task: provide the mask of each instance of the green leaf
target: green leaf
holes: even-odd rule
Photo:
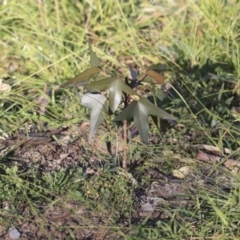
[[[115,112],[120,103],[122,99],[122,92],[124,92],[130,95],[135,95],[139,97],[140,96],[120,79],[116,79],[111,85],[109,89],[109,100],[110,110],[111,108],[112,112]]]
[[[147,111],[149,114],[150,115],[156,116],[161,118],[164,119],[172,120],[176,121],[177,119],[177,118],[158,107],[152,103],[146,98],[141,98],[140,102],[144,105],[147,110]]]
[[[159,108],[153,104],[147,99],[142,97],[139,101],[132,101],[127,108],[122,111],[115,119],[115,121],[119,121],[126,120],[133,118],[134,122],[135,123],[140,135],[142,141],[146,143],[148,142],[148,134],[149,126],[148,115],[151,115],[159,117],[164,119],[177,120],[177,118],[169,114],[163,110]]]
[[[149,128],[148,113],[146,108],[142,104],[138,104],[138,108],[135,109],[134,114],[134,123],[135,123],[141,138],[142,142],[147,143],[148,143],[148,134]]]
[[[140,97],[140,95],[127,85],[121,80],[119,81],[121,81],[121,85],[122,91],[130,95],[134,95]]]
[[[128,107],[121,112],[115,119],[115,121],[119,121],[126,120],[130,119],[134,117],[134,111],[137,106],[138,101],[132,101],[128,106]]]
[[[104,113],[108,112],[107,111],[108,106],[107,105],[106,97],[101,94],[97,94],[87,93],[82,97],[81,102],[81,104],[85,107],[91,110],[90,121],[90,125],[89,142],[95,134],[97,130],[100,125],[104,120]]]
[[[105,78],[98,81],[96,81],[89,83],[84,86],[87,90],[93,90],[91,91],[100,90],[105,90],[109,88],[110,88],[111,84],[116,80],[116,77],[108,77],[110,78]]]
[[[144,78],[148,75],[145,73],[143,73],[137,76],[138,81],[142,81],[144,79],[146,79]]]
[[[158,99],[162,100],[166,98],[167,96],[167,94],[161,89],[157,89],[157,91],[155,95]]]
[[[87,69],[78,75],[73,78],[62,85],[62,87],[69,86],[76,86],[83,85],[87,84],[90,79],[96,75],[101,71],[101,68],[97,67],[92,67],[88,69]]]
[[[134,122],[135,123],[141,137],[141,140],[145,143],[149,142],[148,141],[148,135],[149,125],[148,118],[148,114],[142,104],[138,101],[132,101],[129,105],[120,115],[115,118],[115,121],[127,120],[133,118]]]
[[[90,43],[89,44],[90,58],[90,63],[91,67],[100,67],[101,65],[99,60],[96,54],[92,49],[92,47]]]
[[[125,82],[120,79],[116,77],[111,77],[102,80],[96,81],[92,83],[85,85],[85,88],[89,90],[104,90],[109,89],[109,106],[112,112],[115,112],[120,103],[122,99],[122,92],[124,92],[130,95],[135,95],[139,97],[139,95],[132,89],[127,85],[126,86]]]
[[[109,89],[109,106],[112,112],[115,112],[119,105],[122,99],[122,84],[125,84],[120,80],[118,79],[112,83]]]

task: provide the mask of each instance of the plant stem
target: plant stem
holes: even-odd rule
[[[127,169],[127,146],[128,130],[128,125],[127,120],[123,120],[123,139],[124,143],[123,156],[123,160],[122,167],[125,169]],[[124,95],[124,109],[126,109],[129,103],[129,94],[128,96],[125,92]]]
[[[60,32],[60,17],[59,4],[59,0],[55,0],[55,5],[54,3],[55,7],[56,18],[57,30],[59,34]]]
[[[38,0],[38,5],[41,21],[42,29],[44,29],[45,31],[46,27],[45,20],[44,5],[43,0]]]
[[[127,167],[127,120],[124,120],[123,123],[123,136],[124,144],[123,161],[122,166],[125,170]]]

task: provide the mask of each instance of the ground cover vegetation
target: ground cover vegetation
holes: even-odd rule
[[[239,191],[239,147],[240,135],[239,126],[240,116],[239,15],[240,5],[238,1],[203,0],[127,1],[98,0],[78,1],[57,0],[53,1],[25,1],[2,0],[0,4],[0,201],[0,237],[6,239],[13,239],[18,236],[22,239],[239,239]]]

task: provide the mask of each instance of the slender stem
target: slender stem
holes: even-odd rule
[[[128,132],[127,128],[128,130],[127,120],[123,120],[123,139],[124,143],[123,156],[123,161],[122,166],[125,170],[127,167],[127,144]],[[129,97],[125,92],[124,94],[124,98],[125,96],[124,103],[124,108],[126,109],[129,103]]]
[[[38,6],[40,15],[42,28],[45,30],[46,28],[45,20],[43,19],[45,19],[44,6],[43,0],[38,0]]]
[[[59,4],[59,0],[55,0],[55,11],[56,15],[57,29],[58,33],[60,33],[60,17]]]
[[[122,165],[125,170],[127,167],[127,120],[123,120],[123,134],[124,146],[123,159],[123,163]]]

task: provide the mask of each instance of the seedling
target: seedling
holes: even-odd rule
[[[62,85],[63,87],[70,86],[72,87],[81,86],[86,89],[86,93],[82,95],[81,102],[82,105],[91,110],[90,119],[90,124],[89,141],[93,138],[99,126],[103,123],[107,116],[114,116],[113,122],[117,122],[121,121],[123,124],[123,139],[127,145],[128,127],[129,121],[134,121],[142,142],[148,143],[149,119],[149,115],[164,119],[173,120],[177,120],[176,117],[169,114],[154,104],[147,98],[138,93],[134,89],[148,79],[152,79],[155,84],[162,84],[164,81],[164,77],[159,71],[159,64],[150,66],[145,72],[139,75],[135,70],[130,69],[132,79],[127,78],[123,79],[113,76],[106,76],[106,74],[101,67],[100,62],[95,52],[93,52],[91,45],[89,45],[90,57],[90,65],[92,66]],[[127,169],[127,149],[125,146],[123,157],[123,168]],[[90,81],[92,78],[100,74],[104,76],[99,80]]]

